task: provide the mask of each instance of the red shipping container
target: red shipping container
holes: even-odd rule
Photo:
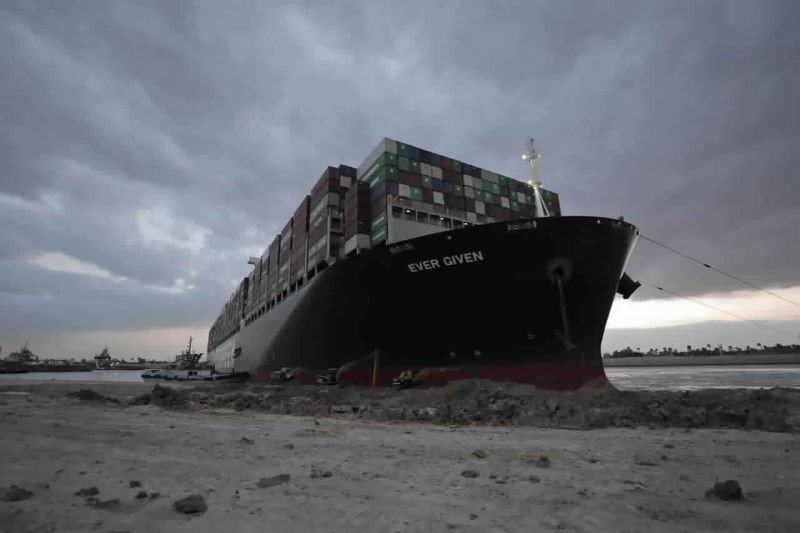
[[[415,174],[403,171],[398,171],[397,176],[397,181],[404,184],[415,187],[422,187],[422,176],[419,174]]]
[[[443,170],[446,169],[450,169],[451,167],[451,159],[445,156],[440,156],[440,161],[438,166],[440,166]]]
[[[357,174],[357,169],[346,165],[339,165],[338,169],[340,176],[345,176],[353,178],[356,178]]]
[[[461,174],[452,170],[443,169],[443,179],[447,182],[456,185],[463,185],[463,178]]]
[[[328,167],[314,186],[311,191],[311,197],[313,200],[317,200],[329,192],[339,193],[340,189],[339,184],[339,177],[340,173],[338,168],[332,167]]]
[[[387,204],[386,203],[386,195],[379,197],[376,201],[371,204],[370,209],[370,217],[373,218],[379,214],[385,212]]]

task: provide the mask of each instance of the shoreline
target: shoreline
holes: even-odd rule
[[[729,355],[707,356],[652,356],[617,358],[603,358],[604,367],[612,368],[627,367],[660,367],[699,366],[739,366],[762,365],[800,365],[800,354],[756,354],[752,355]]]

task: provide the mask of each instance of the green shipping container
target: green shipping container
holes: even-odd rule
[[[383,212],[372,219],[370,226],[373,231],[381,227],[386,227],[387,223],[387,216],[385,212]]]
[[[371,188],[375,187],[385,180],[391,180],[395,179],[397,172],[396,167],[385,166],[378,169],[370,178],[369,182]]]
[[[461,173],[462,169],[462,164],[461,162],[457,160],[451,159],[451,169],[457,172]]]
[[[410,171],[410,166],[411,160],[404,156],[399,156],[398,159],[398,168],[403,171],[407,171],[406,172]]]
[[[511,210],[515,211],[519,211],[519,203],[515,200],[513,200],[510,202],[510,206]]]
[[[397,145],[397,151],[398,155],[408,158],[410,157],[411,150],[409,145],[402,143],[398,142]]]
[[[386,240],[388,232],[386,226],[376,228],[371,231],[371,240],[373,245],[382,242]]]
[[[410,187],[411,197],[411,199],[416,200],[422,200],[422,189],[417,187]]]
[[[411,161],[410,159],[410,172],[418,174],[420,174],[421,170],[420,166],[420,162],[412,159]]]
[[[462,186],[458,185],[453,185],[452,190],[453,190],[452,194],[456,196],[464,196],[464,191]]]
[[[388,167],[395,168],[397,164],[397,155],[389,153],[385,153],[377,159],[375,163],[373,163],[365,174],[359,179],[366,182],[371,183],[374,181],[376,173],[382,169]],[[392,171],[392,176],[394,172]]]
[[[422,182],[424,187],[428,189],[432,189],[432,178],[429,176],[422,176]]]
[[[499,194],[500,192],[500,186],[496,183],[491,183],[490,186],[490,191],[494,194]]]

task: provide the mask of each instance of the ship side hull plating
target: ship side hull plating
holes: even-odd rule
[[[430,384],[442,384],[456,379],[482,378],[529,383],[549,389],[567,389],[606,384],[600,349],[606,323],[619,281],[636,240],[636,228],[624,222],[597,217],[555,217],[482,225],[416,238],[342,260],[320,272],[304,287],[237,334],[236,372],[245,372],[257,379],[268,379],[272,371],[285,367],[294,369],[298,381],[313,382],[317,374],[329,368],[344,368],[339,379],[352,384],[387,386],[402,371],[411,370]]]

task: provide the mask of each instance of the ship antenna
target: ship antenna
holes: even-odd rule
[[[542,197],[541,190],[542,183],[539,178],[539,173],[538,162],[540,155],[535,148],[535,140],[532,136],[528,142],[528,150],[522,155],[522,159],[529,162],[531,169],[531,179],[528,183],[533,187],[537,217],[546,217],[550,216]]]

